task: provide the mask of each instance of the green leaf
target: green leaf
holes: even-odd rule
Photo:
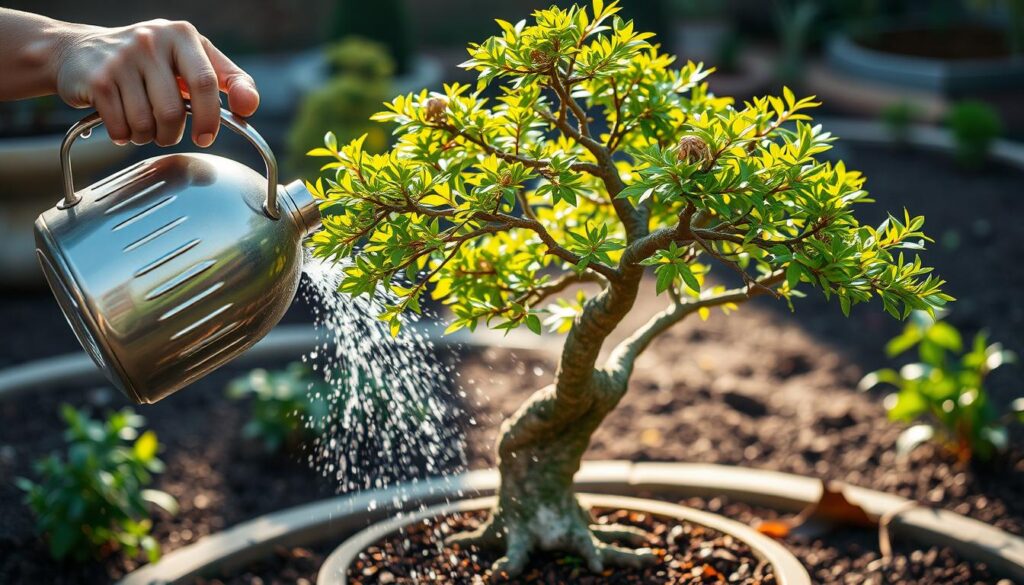
[[[661,264],[656,270],[656,290],[657,294],[661,294],[670,288],[677,274],[676,267],[671,264]]]
[[[885,348],[886,354],[890,357],[894,357],[903,353],[917,344],[924,338],[921,329],[912,325],[906,328],[902,334],[894,338],[888,342]]]
[[[936,321],[928,330],[926,334],[927,339],[948,350],[958,352],[962,350],[962,342],[960,334],[954,327],[943,321]]]
[[[542,324],[540,318],[535,314],[531,313],[525,318],[525,323],[530,330],[539,336],[542,332]]]
[[[1017,418],[1019,422],[1024,422],[1024,397],[1016,399],[1012,401],[1011,406],[1011,410],[1015,413]]]
[[[935,435],[934,427],[929,424],[918,424],[905,429],[898,437],[896,443],[896,449],[898,454],[906,456],[917,447],[933,439]]]
[[[134,453],[137,458],[144,462],[153,459],[156,455],[159,445],[155,432],[151,430],[144,433],[135,442],[133,448]]]
[[[145,500],[161,508],[172,515],[177,515],[179,508],[176,499],[168,493],[159,490],[151,489],[146,489],[141,491],[141,497]]]

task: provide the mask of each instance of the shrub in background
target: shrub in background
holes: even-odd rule
[[[984,383],[988,374],[1000,366],[1015,361],[1015,356],[997,343],[989,344],[985,333],[978,333],[966,351],[959,331],[947,322],[935,319],[925,313],[916,312],[902,333],[887,344],[886,353],[892,358],[916,347],[920,361],[903,366],[900,370],[884,369],[867,374],[859,386],[866,391],[880,384],[893,386],[898,390],[884,401],[891,419],[906,422],[927,421],[908,428],[899,439],[898,449],[905,454],[921,443],[935,438],[943,442],[964,462],[974,457],[986,462],[1007,446],[1007,424],[1023,410],[1021,400],[1014,401],[1015,413],[1000,413],[986,391]]]
[[[405,74],[411,66],[412,34],[405,0],[337,0],[331,30],[331,37],[335,39],[344,39],[348,37],[361,37],[380,43],[396,65],[399,74]]]
[[[83,560],[111,549],[121,549],[133,556],[143,550],[151,562],[160,557],[159,545],[149,533],[152,524],[148,516],[147,503],[155,504],[173,514],[178,510],[175,500],[165,492],[144,488],[152,482],[152,474],[163,471],[163,464],[156,456],[159,445],[154,431],[139,432],[144,423],[143,418],[126,409],[112,414],[104,421],[93,420],[85,413],[65,404],[60,412],[68,427],[64,436],[68,444],[65,456],[51,455],[37,462],[34,468],[41,478],[38,484],[22,477],[17,482],[27,493],[26,500],[36,517],[38,531],[48,537],[51,555],[58,560],[67,557]]]
[[[302,440],[319,432],[327,411],[326,397],[328,388],[325,382],[308,365],[296,362],[288,365],[284,370],[271,372],[264,369],[256,369],[244,376],[234,380],[228,385],[227,393],[230,398],[238,400],[252,398],[250,417],[242,430],[244,437],[261,441],[268,452],[278,452],[283,448],[299,444]]]
[[[987,159],[993,142],[1002,133],[1002,124],[997,110],[984,102],[972,101],[963,101],[954,104],[947,118],[947,124],[954,137],[957,160],[966,168],[976,169],[982,166]]]
[[[629,22],[619,17],[617,3],[594,0],[591,7],[550,8],[516,24],[499,20],[498,35],[469,46],[470,58],[463,66],[478,73],[477,89],[457,84],[397,97],[374,119],[398,125],[396,145],[386,154],[369,154],[363,137],[340,147],[331,135],[313,154],[329,158],[324,178],[308,187],[333,210],[312,240],[316,255],[349,261],[340,290],[355,295],[388,291],[381,317],[397,332],[405,311],[419,311],[422,296],[430,290],[452,310],[450,331],[484,325],[503,331],[523,326],[539,333],[544,325],[567,333],[554,383],[539,390],[503,423],[497,446],[500,489],[487,523],[453,541],[497,548],[505,552],[492,569],[497,573],[519,574],[537,549],[573,554],[592,571],[659,562],[654,552],[609,544],[627,529],[594,525],[573,492],[573,477],[596,429],[628,391],[635,362],[656,337],[693,314],[707,319],[714,308],[728,313],[755,296],[766,295],[787,301],[817,287],[847,314],[853,305],[876,299],[896,318],[941,306],[951,299],[917,255],[924,242],[923,219],[905,212],[875,227],[859,223],[853,209],[869,201],[862,175],[842,163],[818,160],[834,139],[807,114],[817,104],[788,90],[741,104],[709,94],[705,70],[690,62],[678,68]],[[653,272],[665,309],[603,353],[608,337],[632,311],[646,274]],[[584,293],[552,308],[548,301],[583,283]],[[628,540],[635,545],[644,539],[633,530]],[[498,99],[482,98],[489,85]]]
[[[288,137],[288,166],[291,172],[304,176],[315,176],[321,167],[305,155],[308,151],[323,144],[325,129],[347,141],[367,132],[367,149],[376,152],[383,151],[389,144],[389,132],[379,125],[370,124],[369,118],[389,96],[394,63],[380,44],[357,38],[351,38],[328,47],[326,57],[333,76],[327,84],[306,97],[300,107]]]
[[[908,140],[911,127],[919,115],[919,108],[913,103],[905,100],[892,103],[886,106],[881,113],[881,120],[891,138],[899,144],[905,144]]]

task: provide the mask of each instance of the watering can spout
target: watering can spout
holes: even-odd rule
[[[321,226],[322,221],[319,209],[320,201],[315,198],[302,180],[296,180],[284,186],[283,190],[287,197],[291,213],[297,225],[304,230],[304,234],[308,235],[318,230]]]

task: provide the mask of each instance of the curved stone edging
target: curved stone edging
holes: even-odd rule
[[[416,508],[473,496],[494,494],[500,480],[495,470],[481,470],[446,478],[414,482],[401,486],[323,500],[262,516],[169,553],[157,563],[140,568],[119,582],[124,585],[182,584],[197,576],[214,571],[230,571],[271,554],[275,546],[303,546],[329,538],[341,539],[405,508]],[[586,462],[574,479],[579,491],[629,495],[647,491],[678,497],[720,496],[793,513],[819,499],[822,485],[818,479],[777,472],[719,465],[676,463],[634,463],[626,461]],[[874,518],[891,515],[890,534],[894,540],[908,539],[927,545],[949,546],[966,558],[987,563],[994,571],[1024,583],[1024,540],[989,525],[948,511],[912,505],[906,498],[849,485],[844,492],[851,501],[861,506]]]
[[[82,351],[24,363],[0,370],[0,400],[15,397],[27,391],[42,391],[68,384],[79,384],[102,383],[106,380],[103,374],[86,354]],[[558,349],[545,343],[546,338],[523,332],[512,332],[506,336],[488,330],[471,334],[465,329],[450,335],[443,335],[444,327],[438,324],[419,328],[422,334],[436,345],[480,347],[500,347],[517,350],[529,350]],[[283,325],[278,327],[232,363],[238,364],[288,356],[298,359],[300,355],[313,349],[318,343],[316,330],[310,325]]]
[[[969,91],[1013,90],[1024,86],[1024,62],[1012,56],[955,60],[908,55],[875,49],[859,44],[850,34],[838,33],[831,36],[825,43],[825,55],[828,62],[838,69],[859,79],[890,84],[900,88],[906,87],[944,94],[953,94]],[[897,28],[887,27],[890,32],[900,32]]]
[[[581,503],[585,506],[632,510],[700,525],[734,537],[748,545],[758,558],[771,564],[779,585],[811,585],[810,576],[795,556],[779,543],[743,524],[718,515],[661,501],[629,497],[591,494],[580,494]],[[348,585],[347,571],[352,562],[370,545],[405,527],[426,519],[462,512],[486,509],[494,506],[494,496],[435,506],[409,515],[400,516],[371,526],[347,539],[326,558],[318,573],[316,585]]]
[[[862,120],[823,117],[816,120],[827,131],[838,137],[841,143],[845,141],[872,144],[882,144],[893,145],[899,143],[882,122]],[[913,124],[908,129],[906,137],[901,143],[924,149],[952,152],[957,145],[949,129],[925,124]],[[998,138],[993,141],[990,153],[991,159],[1011,166],[1019,170],[1024,170],[1024,144],[1003,138]]]

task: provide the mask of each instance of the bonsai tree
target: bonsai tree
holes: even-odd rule
[[[692,314],[706,319],[713,308],[728,311],[761,294],[790,302],[804,288],[818,288],[847,314],[852,306],[877,297],[890,314],[901,319],[917,308],[928,312],[951,299],[915,254],[924,241],[923,218],[904,213],[876,227],[859,224],[852,210],[869,199],[860,173],[815,157],[829,149],[832,137],[805,114],[817,103],[788,91],[741,104],[710,94],[704,81],[709,72],[691,62],[679,68],[630,23],[617,15],[618,5],[595,0],[591,7],[552,8],[535,12],[533,23],[499,21],[501,34],[469,47],[470,59],[462,65],[479,73],[476,89],[456,84],[395,98],[375,120],[397,124],[395,146],[385,154],[367,154],[361,138],[339,148],[331,134],[311,155],[329,157],[324,176],[309,186],[323,201],[324,229],[312,239],[317,254],[347,262],[341,289],[354,295],[379,293],[387,300],[381,316],[397,334],[403,312],[419,310],[427,290],[451,309],[450,331],[484,325],[504,331],[523,326],[539,333],[544,325],[566,335],[554,383],[539,390],[503,425],[497,447],[501,480],[498,502],[485,525],[453,540],[504,549],[494,571],[519,574],[534,549],[555,550],[580,556],[591,570],[654,561],[652,553],[607,544],[617,538],[639,545],[642,535],[621,527],[595,526],[574,495],[572,481],[593,433],[627,391],[636,360],[656,337]],[[667,307],[598,360],[605,340],[634,307],[645,275],[652,272]],[[546,303],[580,282],[586,292]]]

